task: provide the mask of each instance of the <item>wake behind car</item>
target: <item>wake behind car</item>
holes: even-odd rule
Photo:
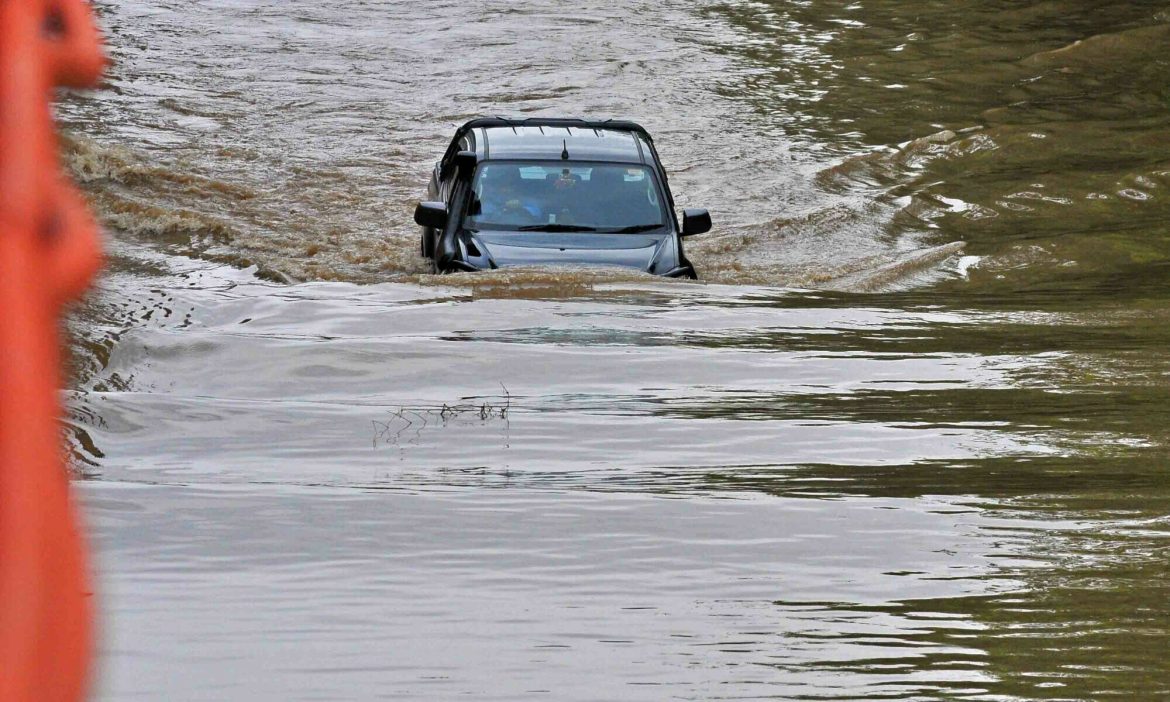
[[[712,224],[707,210],[685,209],[680,224],[665,173],[648,131],[633,122],[612,120],[483,118],[470,121],[457,130],[444,156],[435,167],[428,188],[427,201],[419,202],[413,218],[422,227],[421,251],[437,272],[473,271],[515,266],[557,265],[617,266],[669,277],[696,277],[694,268],[684,254],[682,237],[709,231]]]

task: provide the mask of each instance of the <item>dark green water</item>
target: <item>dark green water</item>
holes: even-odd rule
[[[336,2],[97,2],[116,62],[106,90],[61,100],[68,161],[108,225],[112,262],[96,296],[77,314],[70,434],[98,550],[104,621],[97,700],[552,699],[809,699],[1150,700],[1170,698],[1170,330],[1170,5],[1150,2],[920,2]],[[709,206],[717,228],[692,246],[700,285],[577,270],[514,271],[471,278],[426,276],[409,213],[453,128],[471,115],[506,114],[628,116],[654,132],[680,206]]]

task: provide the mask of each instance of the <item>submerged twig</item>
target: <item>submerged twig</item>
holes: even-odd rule
[[[512,408],[512,399],[509,389],[500,382],[503,394],[499,396],[489,396],[478,398],[462,398],[463,402],[455,404],[444,403],[438,406],[426,407],[400,407],[384,421],[372,420],[374,433],[373,444],[375,448],[381,443],[390,444],[399,444],[404,434],[413,429],[414,442],[432,422],[427,418],[437,418],[439,426],[447,426],[450,421],[469,415],[476,417],[482,422],[498,419],[507,422]]]

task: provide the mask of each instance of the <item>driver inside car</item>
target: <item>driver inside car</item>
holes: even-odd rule
[[[478,199],[479,204],[478,215],[481,219],[501,223],[515,223],[524,224],[537,222],[542,219],[543,209],[540,199],[532,192],[537,183],[543,185],[543,180],[534,180],[530,183],[526,182],[517,168],[509,168],[500,172],[497,176],[484,181],[483,190]]]

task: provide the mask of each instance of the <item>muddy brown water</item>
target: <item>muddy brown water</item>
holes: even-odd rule
[[[95,296],[74,316],[69,436],[94,541],[103,614],[95,700],[557,699],[562,700],[859,699],[1083,700],[1170,697],[1170,482],[1167,475],[1170,343],[1170,7],[1164,3],[998,2],[447,2],[134,0],[96,3],[116,61],[104,90],[61,98],[65,159],[106,223],[111,262]],[[700,284],[568,269],[438,277],[426,273],[409,213],[455,126],[483,114],[618,116],[642,121],[655,135],[680,205],[710,207],[717,228],[690,245]]]

